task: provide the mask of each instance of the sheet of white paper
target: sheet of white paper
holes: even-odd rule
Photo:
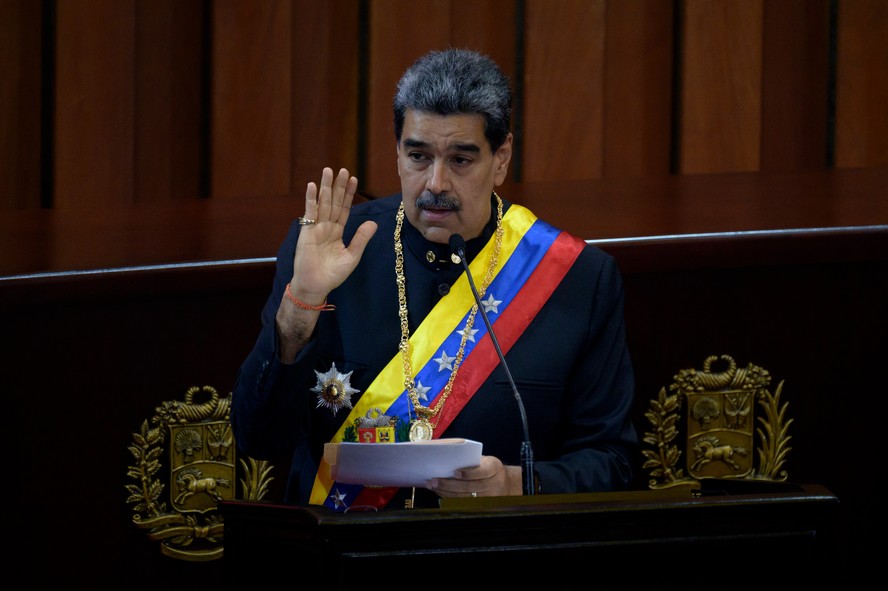
[[[452,477],[457,469],[480,465],[482,443],[466,439],[450,438],[417,442],[389,443],[329,443],[325,445],[324,457],[331,468],[331,477],[338,482],[371,486],[424,487],[427,479]]]

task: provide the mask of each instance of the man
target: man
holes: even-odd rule
[[[438,497],[489,496],[617,490],[629,486],[638,441],[629,417],[634,387],[633,371],[625,342],[621,277],[611,256],[537,219],[530,211],[503,199],[494,191],[506,178],[514,143],[510,132],[511,94],[508,80],[489,58],[467,50],[446,50],[421,57],[401,78],[393,103],[400,194],[352,206],[358,181],[345,170],[324,169],[319,185],[308,183],[304,215],[293,224],[279,251],[273,290],[263,310],[261,335],[240,370],[233,393],[232,422],[240,451],[254,458],[292,456],[286,501],[319,504],[338,510],[370,505],[377,507],[436,506]],[[467,438],[483,443],[481,464],[428,482],[425,489],[407,490],[333,483],[322,457],[325,442],[354,439],[354,428],[380,421],[396,427],[398,439]],[[527,491],[519,457],[524,439],[520,409],[479,314],[488,314],[526,409],[534,456],[533,490]],[[485,306],[476,307],[459,259],[451,259],[449,240],[454,233],[466,239],[466,256]]]

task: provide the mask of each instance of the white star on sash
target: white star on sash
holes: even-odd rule
[[[485,313],[490,313],[491,311],[494,313],[498,313],[498,305],[503,302],[495,299],[491,292],[486,301],[485,299],[482,303]]]
[[[337,508],[344,507],[345,505],[344,501],[346,497],[346,493],[341,493],[337,487],[334,493],[329,496],[333,501],[335,507]]]
[[[467,341],[475,342],[474,336],[478,331],[478,329],[472,329],[468,331],[468,335],[466,336],[466,328],[457,332],[461,337],[465,335]]]
[[[442,351],[442,355],[438,358],[435,358],[434,361],[438,362],[439,366],[438,371],[443,371],[444,369],[453,370],[452,363],[455,359],[455,357],[450,357],[447,353]]]
[[[422,385],[421,381],[417,381],[414,389],[417,395],[418,399],[423,401],[427,401],[427,393],[430,389],[430,387]]]

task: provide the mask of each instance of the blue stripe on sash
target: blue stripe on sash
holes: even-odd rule
[[[509,258],[504,264],[486,291],[487,296],[492,295],[501,302],[489,317],[493,325],[500,312],[505,310],[521,289],[561,232],[542,220],[536,220],[522,238]],[[417,372],[415,378],[415,386],[429,387],[429,393],[435,393],[435,398],[422,402],[426,406],[433,406],[437,397],[446,385],[451,372],[445,368],[439,371],[439,363],[434,360],[440,358],[445,351],[451,356],[455,356],[462,338],[457,330],[449,335],[424,367]],[[390,416],[399,416],[404,422],[409,422],[411,415],[411,404],[405,390],[384,413]],[[477,330],[472,339],[467,340],[464,357],[468,357],[476,344],[487,332],[485,323],[477,317],[472,330]],[[469,313],[468,311],[461,321],[458,327],[465,327]]]

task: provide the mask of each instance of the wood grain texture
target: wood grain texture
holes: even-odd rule
[[[300,201],[296,207],[301,207],[306,182],[319,180],[323,167],[329,166],[337,170],[342,166],[354,173],[358,171],[359,45],[359,4],[352,0],[308,0],[292,4],[292,117],[290,130],[292,150],[290,166],[292,182],[291,192]]]
[[[838,3],[838,36],[836,96],[835,167],[888,166],[888,56],[888,3],[883,0],[844,0]]]
[[[763,7],[763,48],[761,130],[761,160],[760,167],[761,171],[800,170],[825,167],[827,163],[827,152],[829,61],[829,0],[784,0],[777,2],[766,2]]]
[[[369,15],[370,31],[365,113],[367,134],[366,143],[366,172],[360,182],[369,195],[382,196],[401,190],[397,172],[396,149],[392,120],[392,100],[399,78],[415,59],[432,49],[445,49],[451,42],[451,3],[447,0],[418,3],[408,0],[391,0],[386,2],[371,2]]]
[[[605,12],[606,3],[602,0],[527,0],[524,85],[523,142],[522,181],[534,182],[549,179],[571,180],[601,177],[603,168]]]
[[[59,209],[98,207],[134,202],[134,124],[135,0],[97,0],[89,2],[74,0],[57,4],[57,59],[55,113],[55,189],[53,206]]]
[[[213,3],[212,102],[211,131],[211,198],[228,199],[248,199],[260,195],[281,195],[290,193],[290,164],[293,157],[290,140],[292,71],[291,58],[291,3],[284,0],[265,0],[247,3],[234,0],[220,0]]]
[[[684,0],[682,60],[679,173],[692,174],[698,173],[754,171],[759,169],[761,136],[762,0]]]
[[[135,22],[135,85],[134,194],[136,202],[142,202],[201,197],[202,135],[202,120],[208,107],[203,101],[202,70],[204,42],[203,13],[200,0],[155,0],[136,3]]]
[[[631,2],[608,2],[605,23],[604,103],[603,124],[603,158],[602,177],[659,175],[669,173],[671,161],[673,53],[674,32],[673,27],[674,2],[661,0],[639,0]]]
[[[41,34],[42,4],[27,0],[0,0],[0,209],[22,209],[39,207],[41,190],[41,137],[40,130],[41,102]]]

